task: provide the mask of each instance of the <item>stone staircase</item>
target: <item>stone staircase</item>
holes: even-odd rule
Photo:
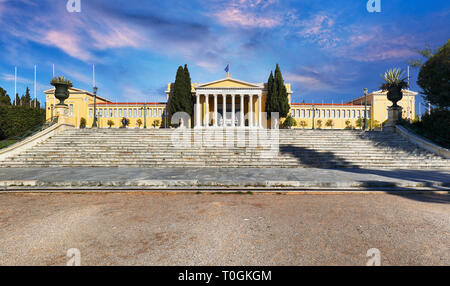
[[[234,139],[221,130],[212,135],[204,136],[200,144],[195,130],[184,130],[184,137],[179,137],[180,130],[148,129],[72,129],[59,134],[28,150],[0,162],[0,167],[112,167],[189,167],[264,168],[279,167],[292,168],[296,167],[337,168],[439,169],[450,169],[450,160],[442,158],[427,151],[418,149],[411,143],[396,134],[383,132],[365,132],[345,130],[279,130],[279,139],[261,140],[256,141],[250,138],[265,138],[266,131],[233,131]]]

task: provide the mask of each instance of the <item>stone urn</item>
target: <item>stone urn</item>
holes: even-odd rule
[[[393,86],[388,89],[387,95],[387,99],[391,101],[393,103],[392,107],[398,107],[397,102],[401,100],[403,98],[402,87],[400,86]]]
[[[55,88],[55,96],[59,101],[58,105],[67,106],[64,102],[65,100],[69,98],[69,88],[72,87],[72,82],[69,80],[67,80],[63,77],[57,77],[59,78],[55,78],[50,82]]]

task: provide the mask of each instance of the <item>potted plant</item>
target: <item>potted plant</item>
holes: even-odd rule
[[[53,80],[49,83],[55,87],[55,96],[59,101],[59,105],[63,105],[65,106],[67,105],[63,102],[68,98],[69,98],[69,88],[73,86],[71,81],[67,79],[63,76],[59,76],[52,79]]]
[[[80,122],[80,129],[82,129],[86,128],[86,119],[83,117],[81,117]]]
[[[402,77],[404,72],[401,69],[396,68],[388,70],[384,75],[380,75],[385,82],[380,86],[383,91],[387,91],[387,98],[393,103],[392,107],[398,107],[397,102],[401,100],[403,96],[402,89],[408,87],[408,82],[407,84],[406,78]]]
[[[109,120],[108,119],[107,124],[109,127],[109,128],[113,128],[111,127],[115,125],[115,124],[113,120]]]

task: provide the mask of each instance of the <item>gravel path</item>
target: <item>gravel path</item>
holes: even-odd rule
[[[65,265],[68,259],[66,255],[68,249],[77,248],[81,251],[81,265],[365,265],[367,261],[366,253],[369,248],[377,248],[381,251],[382,265],[450,265],[450,195],[408,195],[402,196],[385,194],[373,195],[275,195],[164,194],[140,193],[118,194],[0,194],[0,265]]]

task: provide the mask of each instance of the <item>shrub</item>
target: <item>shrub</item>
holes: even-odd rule
[[[160,121],[159,120],[155,120],[153,123],[153,127],[155,128],[159,126],[160,125]]]
[[[329,121],[328,119],[325,125],[328,127],[333,128],[334,124],[333,120],[329,119]]]
[[[321,129],[323,121],[322,123],[322,120],[318,119],[320,120],[317,120],[317,128],[320,129]]]
[[[291,128],[296,126],[296,122],[294,118],[289,115],[285,120],[282,125],[282,127],[286,129]]]
[[[136,123],[137,123],[138,127],[140,128],[140,127],[143,123],[141,119],[138,119]]]
[[[346,127],[344,128],[349,129],[351,129],[352,128],[351,123],[351,121],[350,120],[346,120],[345,123]]]
[[[109,127],[110,128],[115,125],[114,121],[110,120],[109,121],[108,119],[107,124]]]
[[[300,122],[300,126],[304,129],[307,125],[306,121],[301,120],[303,121]]]
[[[429,139],[434,142],[446,148],[450,148],[450,134],[449,130],[450,122],[450,111],[443,109],[435,109],[431,111],[431,114],[424,114],[421,121],[410,124],[406,121],[402,121],[401,125],[408,127],[418,134]]]
[[[45,111],[44,109],[28,107],[29,106],[9,106],[5,105],[0,107],[0,140],[14,137],[19,136],[24,136],[27,132],[34,131],[34,129],[37,129],[45,123]]]
[[[86,120],[83,116],[80,120],[80,128],[82,129],[86,128],[86,124],[87,124]]]

